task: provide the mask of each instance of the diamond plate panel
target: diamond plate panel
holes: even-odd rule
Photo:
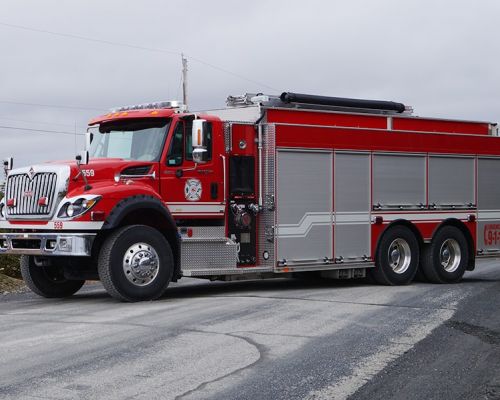
[[[196,270],[231,270],[235,269],[237,265],[238,249],[238,244],[228,239],[185,239],[181,241],[181,270],[186,272]]]
[[[224,125],[224,130],[225,148],[226,152],[230,152],[231,151],[232,143],[232,138],[231,133],[232,123],[230,122],[225,122]]]
[[[262,159],[263,177],[263,198],[264,202],[262,211],[259,215],[258,246],[258,265],[272,269],[276,267],[275,254],[275,242],[274,238],[275,228],[275,124],[265,124],[263,131],[263,155]],[[263,256],[266,251],[269,257],[266,261]]]
[[[187,227],[180,227],[178,230],[182,237],[187,237],[187,232],[190,228],[192,231],[192,238],[203,238],[207,239],[214,238],[225,238],[225,226],[189,226]]]

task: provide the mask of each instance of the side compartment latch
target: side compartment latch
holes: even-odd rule
[[[265,226],[264,233],[265,237],[268,242],[274,242],[274,226]]]
[[[266,195],[265,198],[265,208],[269,211],[274,211],[275,209],[275,202],[274,195]]]

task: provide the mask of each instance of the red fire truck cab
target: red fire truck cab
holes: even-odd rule
[[[279,96],[256,95],[230,96],[224,109],[193,113],[174,101],[119,108],[90,122],[87,134],[87,149],[75,161],[57,161],[12,170],[12,159],[5,161],[7,175],[4,198],[0,204],[0,254],[21,254],[21,272],[29,288],[45,297],[65,297],[77,292],[87,279],[100,279],[110,295],[126,302],[159,298],[170,283],[184,276],[227,280],[285,276],[297,272],[316,272],[335,278],[358,278],[369,274],[376,282],[387,285],[409,284],[416,277],[438,283],[458,282],[466,270],[473,270],[476,258],[500,255],[500,141],[496,124],[490,123],[416,117],[401,103],[305,95],[287,92]]]

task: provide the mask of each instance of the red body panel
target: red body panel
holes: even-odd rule
[[[429,132],[452,133],[466,134],[483,135],[489,135],[489,123],[479,123],[460,121],[455,121],[409,118],[403,118],[393,117],[393,130],[399,130]]]
[[[352,129],[336,127],[332,128],[318,127],[309,127],[277,125],[276,130],[276,138],[277,146],[286,147],[333,149],[376,151],[425,153],[484,155],[500,155],[500,138],[491,136],[463,135],[444,134],[412,133],[397,131],[380,131],[364,129]]]

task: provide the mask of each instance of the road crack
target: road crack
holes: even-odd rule
[[[420,310],[443,311],[456,311],[456,308],[440,307],[415,306],[407,305],[396,304],[380,303],[358,302],[353,301],[331,300],[322,299],[306,298],[295,297],[273,296],[242,295],[220,296],[210,296],[208,297],[227,298],[249,298],[266,299],[273,300],[304,301],[324,303],[343,304],[366,306],[397,308],[411,309]]]
[[[233,333],[227,333],[211,331],[190,329],[189,331],[192,332],[207,334],[215,334],[227,336],[239,339],[244,341],[252,346],[257,350],[258,354],[258,358],[254,361],[246,365],[236,369],[228,373],[208,381],[204,381],[194,388],[187,391],[175,397],[175,400],[179,400],[196,392],[202,390],[207,386],[212,383],[218,382],[224,379],[239,373],[247,369],[252,367],[261,362],[264,358],[268,351],[267,347],[251,339],[244,336]]]

